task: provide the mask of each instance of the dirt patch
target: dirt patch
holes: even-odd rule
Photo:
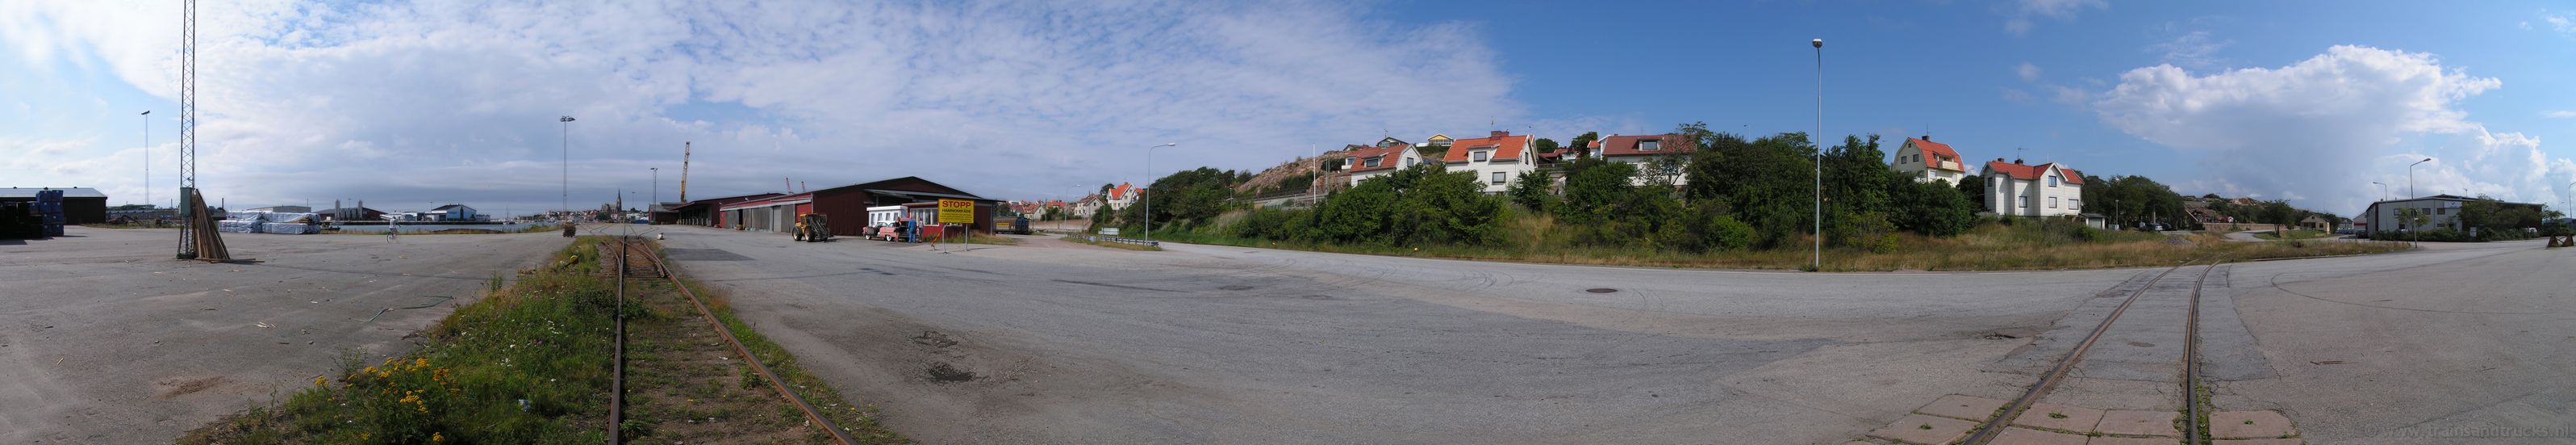
[[[934,362],[925,369],[925,374],[932,382],[940,384],[948,384],[970,382],[979,377],[973,372],[958,368],[948,362]]]
[[[958,341],[944,334],[937,331],[923,331],[922,333],[910,338],[914,343],[929,346],[943,348],[957,345]]]
[[[213,377],[189,378],[174,378],[166,379],[156,382],[156,386],[164,388],[159,397],[164,400],[204,391],[229,382],[228,378],[221,376],[211,376]]]
[[[499,234],[504,232],[496,230],[482,229],[444,229],[428,232],[434,234]]]

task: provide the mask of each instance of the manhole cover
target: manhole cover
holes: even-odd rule
[[[1586,292],[1600,294],[1614,293],[1619,291],[1617,289],[1607,288],[1594,288],[1590,289],[1587,289]]]

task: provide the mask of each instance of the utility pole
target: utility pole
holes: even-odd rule
[[[149,142],[149,116],[152,112],[148,110],[141,113],[144,126],[143,139],[143,152],[145,160],[144,169],[144,181],[146,185],[145,192],[145,203],[148,208],[154,207],[150,194],[151,187],[150,182],[150,156],[151,146]]]
[[[562,172],[562,180],[559,204],[565,211],[569,212],[568,195],[568,129],[569,123],[577,120],[570,116],[561,116],[558,121],[563,125]]]
[[[1815,190],[1813,232],[1815,237],[1811,259],[1811,268],[1820,271],[1821,267],[1821,182],[1821,154],[1823,150],[1822,111],[1823,111],[1821,99],[1823,90],[1821,56],[1821,48],[1824,43],[1820,38],[1811,41],[1816,54],[1817,90],[1816,98],[1817,108],[1816,125],[1818,129],[1814,138],[1815,152],[1813,159],[1815,170]]]
[[[690,158],[690,142],[684,142],[684,159],[678,200],[681,202],[689,202],[686,198],[686,190],[687,180]]]

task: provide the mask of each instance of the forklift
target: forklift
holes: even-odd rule
[[[808,213],[799,215],[795,228],[795,240],[809,242],[826,242],[831,239],[832,234],[828,226],[826,215],[818,213]]]

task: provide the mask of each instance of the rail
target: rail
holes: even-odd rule
[[[1072,237],[1095,243],[1104,242],[1113,242],[1146,246],[1159,247],[1159,241],[1128,238],[1104,236],[1077,233],[1068,235]]]
[[[2164,270],[2146,281],[2112,309],[2105,319],[2076,344],[2061,360],[2024,394],[2007,403],[1995,417],[1972,432],[1962,443],[1970,445],[1984,445],[1996,440],[2011,422],[2052,391],[2075,370],[2095,343],[2103,337],[2128,309],[2158,283],[2174,273],[2206,260],[2210,261],[2193,281],[2186,324],[2186,338],[2183,362],[2185,375],[2182,380],[2186,409],[2182,434],[2189,445],[2198,445],[2205,426],[2201,424],[2201,404],[2205,402],[2198,392],[2198,303],[2207,277],[2224,260],[2213,256],[2193,259]]]
[[[829,433],[835,443],[846,445],[855,443],[829,417],[822,414],[793,390],[756,355],[751,352],[691,289],[674,274],[670,273],[666,262],[640,237],[619,237],[619,299],[618,350],[612,385],[612,421],[608,426],[611,443],[621,443],[622,433],[619,429],[622,411],[624,334],[623,329],[624,279],[630,275],[665,279],[694,305],[704,320],[736,350],[746,364],[764,378],[782,397],[796,406],[813,425]],[[638,253],[643,261],[631,261],[627,256],[629,252]]]

